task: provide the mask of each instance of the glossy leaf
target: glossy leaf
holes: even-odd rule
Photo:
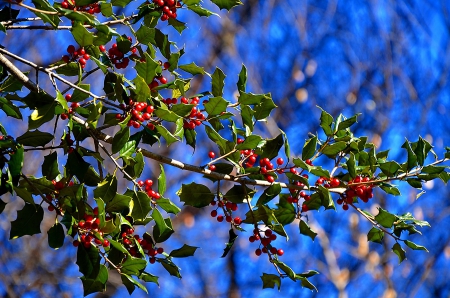
[[[263,282],[263,289],[268,288],[273,288],[277,287],[279,291],[281,287],[281,280],[280,276],[273,274],[269,274],[263,273],[263,274],[261,277],[261,278]]]
[[[193,182],[190,184],[182,184],[181,189],[176,194],[180,196],[180,200],[186,204],[197,208],[201,208],[209,205],[215,196],[209,189],[209,188],[203,185]]]
[[[197,247],[191,246],[184,244],[181,248],[173,250],[169,255],[170,256],[176,258],[182,258],[192,256],[194,255],[196,250],[199,248]]]
[[[41,206],[37,205],[25,204],[22,210],[18,211],[16,220],[12,221],[11,224],[10,239],[14,239],[26,235],[32,235],[37,234],[41,232],[40,225],[43,219],[44,212]]]
[[[27,132],[16,139],[18,143],[19,143],[26,146],[30,146],[34,147],[43,146],[49,143],[55,137],[51,134],[46,132],[42,132],[38,130],[34,130],[36,131],[27,131]]]
[[[48,237],[48,243],[51,248],[56,249],[57,249],[63,246],[64,242],[65,234],[64,230],[61,224],[60,223],[56,223],[47,231]]]

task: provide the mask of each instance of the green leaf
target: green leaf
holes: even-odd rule
[[[224,251],[221,257],[222,258],[226,257],[229,252],[231,249],[234,243],[238,236],[234,231],[232,228],[229,231],[229,239],[227,243],[226,244],[226,248],[225,246]]]
[[[187,27],[184,23],[178,20],[173,18],[169,18],[168,21],[169,25],[171,25],[173,27],[181,34]]]
[[[100,262],[101,258],[99,254],[98,249],[94,246],[90,246],[89,248],[85,248],[84,245],[79,245],[77,252],[77,259],[76,263],[79,267],[79,271],[87,278],[97,276],[100,271]]]
[[[59,17],[55,14],[51,14],[43,13],[35,11],[34,14],[39,17],[45,22],[50,24],[54,27],[57,27],[60,21]],[[38,10],[50,12],[57,12],[57,10],[51,6],[49,2],[45,0],[32,0],[33,3]]]
[[[112,4],[110,3],[101,2],[100,4],[101,10],[102,15],[106,17],[110,17],[114,14],[112,8]]]
[[[108,271],[105,265],[100,265],[98,274],[94,277],[89,277],[89,278],[85,276],[81,277],[81,279],[83,286],[84,296],[86,296],[92,293],[100,292],[104,292],[106,289],[106,284],[108,280]]]
[[[279,195],[282,189],[280,184],[279,183],[275,183],[265,189],[263,193],[258,200],[256,205],[261,205],[266,204],[272,200],[274,198]]]
[[[397,162],[393,161],[390,161],[390,162],[381,163],[379,166],[380,170],[387,176],[390,177],[395,175],[400,168],[400,166]]]
[[[18,107],[13,104],[12,102],[7,99],[3,97],[0,97],[0,109],[2,109],[8,117],[9,116],[18,119],[22,120],[23,118],[21,113]]]
[[[317,136],[313,136],[315,137],[311,138],[306,141],[302,151],[302,159],[305,160],[309,159],[313,157],[316,151],[317,141]]]
[[[106,203],[112,200],[116,194],[117,190],[117,180],[116,176],[108,175],[103,181],[99,183],[97,188],[94,191],[94,197],[96,198],[100,198]]]
[[[166,227],[164,227],[164,229],[161,233],[160,230],[160,226],[156,225],[153,228],[153,233],[154,239],[156,243],[161,243],[167,240],[174,232],[172,223],[170,219],[171,218],[165,218],[164,221]]]
[[[69,63],[68,63],[55,69],[55,72],[66,76],[78,76],[80,72],[80,68],[81,68],[80,64],[76,62],[71,62]]]
[[[73,35],[75,40],[79,45],[81,47],[92,45],[94,41],[94,34],[90,32],[79,22],[75,22],[72,26],[72,31],[71,29],[72,35]]]
[[[57,249],[63,246],[64,242],[65,235],[63,227],[60,223],[56,223],[47,231],[48,237],[48,243],[51,248],[56,249]]]
[[[415,153],[413,151],[411,147],[410,142],[406,139],[404,143],[401,147],[407,150],[407,169],[408,171],[412,169],[417,166],[417,157]]]
[[[257,94],[241,92],[239,98],[238,97],[238,102],[242,105],[257,105],[261,103],[264,99],[266,99],[270,98],[270,94]]]
[[[236,149],[239,150],[254,149],[261,146],[261,145],[265,144],[265,140],[263,140],[260,136],[256,135],[250,135],[241,143],[236,146]]]
[[[398,189],[395,185],[393,185],[386,183],[381,183],[379,187],[388,194],[391,194],[395,196],[399,196],[400,195],[400,191]]]
[[[273,260],[272,262],[277,265],[280,269],[286,273],[288,277],[295,281],[295,277],[296,275],[294,271],[288,266],[284,263],[280,261],[276,260]]]
[[[29,130],[38,128],[39,127],[43,124],[53,119],[53,118],[55,114],[55,109],[57,105],[56,101],[51,103],[43,105],[34,110],[29,118],[28,126]]]
[[[384,237],[384,232],[374,227],[371,227],[373,228],[369,231],[367,236],[368,240],[376,243],[382,244],[382,241]]]
[[[278,209],[274,209],[274,214],[278,222],[282,225],[286,225],[292,223],[295,219],[297,214],[295,208],[292,204],[287,202],[286,197],[288,196],[282,195],[284,196],[281,196],[278,205],[277,203]]]
[[[32,193],[25,188],[21,187],[14,187],[14,190],[19,197],[20,197],[26,202],[30,204],[35,205],[34,198],[33,200]]]
[[[313,231],[312,231],[308,224],[305,221],[301,220],[299,224],[300,234],[305,235],[309,237],[314,241],[314,240],[317,235],[318,234]]]
[[[148,85],[144,80],[143,78],[138,75],[133,81],[136,87],[136,95],[133,99],[137,102],[146,102],[147,98],[151,97],[150,96],[150,90]]]
[[[130,136],[130,131],[129,127],[125,127],[116,133],[113,139],[112,146],[112,154],[114,154],[120,151],[125,145],[128,141]]]
[[[218,97],[224,96],[223,95],[224,81],[226,77],[226,76],[220,68],[216,67],[216,68],[213,74],[212,75],[212,92],[213,96]]]
[[[246,89],[247,77],[247,70],[244,64],[242,64],[242,66],[241,70],[239,74],[239,78],[237,84],[238,91],[241,93],[244,93]]]
[[[256,120],[262,120],[268,117],[273,109],[277,107],[273,101],[271,96],[270,93],[264,96],[260,104],[256,106],[255,105],[254,112],[255,110],[254,116]]]
[[[229,11],[231,8],[236,6],[244,4],[239,0],[212,0],[210,1],[217,5],[220,9],[225,9]]]
[[[280,276],[272,274],[268,274],[264,273],[263,274],[260,278],[262,279],[263,283],[263,289],[268,288],[275,288],[276,285],[279,291],[281,287],[281,280]]]
[[[181,209],[173,203],[173,202],[166,198],[161,198],[155,203],[168,213],[177,214],[181,211]]]
[[[324,132],[327,136],[333,136],[332,125],[334,121],[333,117],[328,113],[319,107],[322,110],[320,120],[320,125]]]
[[[23,165],[24,157],[24,151],[23,147],[19,146],[18,146],[15,152],[15,154],[12,154],[8,163],[8,168],[11,175],[14,181],[14,185],[17,185],[18,180],[18,176],[21,174]]]
[[[427,248],[423,246],[417,244],[408,240],[405,240],[404,243],[409,247],[414,250],[426,250],[424,251],[428,252]]]
[[[179,65],[179,69],[181,69],[195,76],[195,75],[200,74],[204,75],[207,74],[202,67],[197,66],[193,61],[192,63],[184,65]]]
[[[129,209],[131,198],[131,197],[123,195],[116,193],[114,197],[111,201],[107,202],[105,207],[105,211],[109,213],[114,212],[122,212],[125,210]]]
[[[325,146],[322,150],[322,153],[328,156],[329,157],[333,158],[340,152],[344,150],[347,146],[346,142],[340,141],[333,144]]]
[[[179,118],[180,120],[180,116],[169,110],[165,106],[161,107],[154,112],[154,115],[162,119],[163,120],[171,122],[176,122]]]
[[[168,227],[167,225],[158,209],[154,208],[156,209],[153,209],[152,216],[155,221],[156,225],[158,228],[159,234],[155,235],[154,234],[155,238],[159,237],[168,229],[170,229],[169,225]]]
[[[136,286],[140,288],[140,289],[144,291],[148,294],[148,292],[146,288],[138,281],[129,275],[125,274],[121,274],[121,279],[123,283],[127,289],[130,295],[133,293]]]
[[[74,89],[74,91],[70,100],[72,102],[80,102],[88,98],[89,98],[89,94],[86,93],[81,91],[78,89]],[[79,84],[78,87],[80,87],[82,89],[88,91],[86,92],[90,92],[90,85],[88,84]]]
[[[266,143],[261,149],[262,153],[259,154],[261,159],[262,158],[269,158],[269,160],[273,159],[274,157],[278,156],[279,151],[284,144],[284,142],[282,134],[279,134],[278,136],[272,139],[267,139]]]
[[[355,178],[356,176],[356,168],[355,155],[351,152],[350,151],[350,156],[346,163],[348,172],[351,178]]]
[[[179,141],[176,137],[165,128],[165,126],[161,125],[157,125],[156,127],[156,131],[166,140],[167,146],[169,146],[174,143],[178,141]]]
[[[6,203],[2,200],[0,198],[0,215],[4,210],[5,208],[7,203]]]
[[[219,146],[221,155],[225,154],[225,152],[227,145],[227,140],[222,137],[217,131],[212,128],[208,126],[205,126],[205,130],[209,138],[215,143]]]
[[[139,276],[140,278],[141,279],[146,282],[152,282],[157,284],[158,285],[159,285],[158,278],[158,277],[148,273],[144,272]]]
[[[153,60],[147,52],[144,53],[145,58],[145,62],[137,62],[134,68],[135,68],[139,76],[143,78],[147,84],[150,84],[153,80],[157,73],[161,73],[163,71],[162,70],[161,66],[157,62]]]
[[[392,246],[392,251],[397,255],[399,259],[399,263],[401,263],[406,257],[405,251],[403,249],[399,243],[395,243],[393,247]]]
[[[181,189],[176,194],[180,196],[180,200],[186,204],[198,208],[202,208],[208,206],[214,198],[215,196],[209,189],[209,188],[204,185],[198,184],[194,182],[190,184],[182,184]]]
[[[202,16],[208,17],[212,15],[217,15],[217,14],[210,11],[198,5],[187,5],[187,8],[191,10],[197,14],[197,15]]]
[[[54,137],[55,136],[51,134],[46,132],[42,132],[38,130],[34,130],[36,131],[28,131],[24,134],[16,139],[18,143],[19,143],[26,146],[30,146],[34,147],[43,146],[50,142]]]
[[[160,165],[160,174],[158,177],[158,191],[161,196],[165,193],[166,189],[166,177],[163,165],[161,163]]]
[[[338,128],[337,129],[338,131],[343,130],[351,126],[355,123],[357,122],[357,117],[362,114],[359,113],[343,121],[338,124]]]
[[[122,264],[121,271],[122,273],[126,274],[135,275],[139,275],[142,270],[144,270],[147,264],[146,260],[136,258],[132,257],[127,257],[126,261]]]
[[[123,8],[128,5],[131,1],[132,0],[112,0],[111,3],[114,6],[118,6]]]
[[[10,237],[9,239],[15,239],[22,236],[27,235],[32,235],[37,234],[41,232],[40,225],[43,219],[44,212],[41,206],[37,205],[25,204],[24,208],[17,212],[17,219],[11,222],[11,226]]]
[[[256,191],[251,189],[246,186],[240,185],[234,185],[224,196],[228,201],[239,204],[242,203],[246,202],[247,199],[250,200]]]
[[[218,97],[214,97],[210,98],[206,104],[204,104],[205,109],[209,116],[212,116],[219,115],[223,112],[225,112],[229,103],[229,102],[224,99],[223,97],[219,96]]]
[[[139,191],[134,193],[133,198],[132,196],[133,208],[131,214],[132,218],[136,220],[144,220],[152,209],[151,204],[151,200],[148,195],[144,192]]]
[[[172,262],[170,260],[164,259],[163,260],[157,259],[169,273],[171,275],[176,277],[181,278],[181,275],[178,267]]]
[[[170,256],[176,258],[182,258],[186,257],[193,256],[198,247],[191,246],[184,244],[181,248],[173,250],[169,255]]]
[[[397,219],[397,216],[393,215],[380,207],[378,208],[379,212],[378,215],[375,216],[375,220],[382,226],[386,228],[391,228],[394,223]]]

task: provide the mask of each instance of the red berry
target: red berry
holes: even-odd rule
[[[216,166],[214,165],[209,165],[209,170],[211,171],[215,171],[216,170]]]
[[[342,206],[343,210],[347,211],[349,209],[349,205],[345,204]]]
[[[164,69],[166,69],[170,68],[170,63],[169,62],[165,62],[163,65]]]
[[[265,177],[268,182],[272,183],[276,180],[275,179],[274,177],[270,175],[266,175]]]
[[[214,217],[218,216],[217,215],[217,210],[212,210],[211,212],[211,216]]]
[[[79,245],[79,241],[78,240],[74,240],[73,242],[73,246],[76,247],[80,246]]]
[[[104,247],[106,247],[110,246],[110,242],[106,239],[104,239],[102,245]]]
[[[284,253],[283,249],[278,249],[277,251],[277,255],[280,256],[282,256]]]
[[[64,120],[68,119],[68,115],[64,113],[62,114],[61,115],[61,119]]]
[[[311,160],[309,159],[308,159],[304,162],[307,164],[311,166],[313,165]]]
[[[71,54],[75,52],[75,47],[73,45],[69,45],[67,49],[67,52]]]
[[[256,256],[260,256],[262,253],[261,248],[260,250],[259,248],[255,250],[255,252]]]
[[[236,225],[240,225],[242,222],[241,218],[240,217],[236,217],[234,218],[234,222]]]
[[[223,215],[219,215],[218,217],[217,215],[217,220],[218,222],[222,222],[224,219]]]
[[[284,162],[283,157],[282,159],[281,157],[277,159],[276,162],[278,165],[282,165]]]
[[[215,157],[215,153],[212,151],[210,151],[208,155],[211,159]]]
[[[49,205],[48,208],[48,210],[52,212],[53,211],[56,209],[51,205]]]
[[[160,246],[157,250],[158,255],[159,254],[162,254],[164,251],[165,250],[161,247]]]

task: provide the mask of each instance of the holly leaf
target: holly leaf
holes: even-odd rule
[[[173,250],[169,255],[170,256],[176,258],[182,258],[186,257],[193,256],[198,247],[191,246],[184,244],[181,248]]]
[[[229,231],[229,239],[227,244],[226,242],[226,246],[222,255],[221,258],[226,257],[227,253],[228,254],[232,247],[234,243],[238,236],[234,231],[232,228]]]
[[[28,131],[24,134],[17,138],[16,141],[21,144],[26,146],[30,146],[34,147],[43,146],[50,142],[54,137],[54,135],[46,132],[42,132],[38,130],[34,130],[36,131]]]
[[[406,257],[405,251],[403,249],[399,243],[395,243],[393,247],[392,246],[392,251],[397,255],[399,259],[399,263],[401,263]]]
[[[43,208],[39,205],[32,205],[26,203],[22,210],[17,212],[17,219],[11,222],[11,226],[10,237],[9,239],[15,239],[22,236],[27,235],[32,235],[37,234],[41,232],[40,225],[43,219],[44,213]]]
[[[317,235],[318,234],[313,231],[312,231],[308,224],[305,221],[301,220],[299,224],[300,234],[305,235],[309,237],[314,241],[314,240]]]
[[[64,230],[61,224],[60,223],[56,223],[47,231],[48,237],[48,243],[51,248],[56,249],[57,249],[63,246],[64,242],[65,235]]]
[[[263,283],[263,289],[268,288],[275,288],[275,285],[280,291],[281,284],[281,280],[280,276],[272,274],[268,274],[264,273],[263,274],[260,278],[262,279]]]

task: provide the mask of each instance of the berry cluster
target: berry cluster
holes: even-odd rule
[[[162,12],[161,20],[164,21],[168,20],[170,18],[175,19],[177,16],[177,12],[176,14],[177,8],[181,8],[181,4],[179,1],[175,0],[154,0],[154,3],[158,6],[159,6],[163,13]]]
[[[149,179],[148,179],[144,181],[141,181],[143,180],[138,181],[138,185],[143,189],[144,189],[148,196],[155,200],[157,200],[161,198],[161,195],[157,192],[152,189],[153,184],[153,180]]]
[[[122,53],[119,49],[116,43],[115,42],[109,50],[108,49],[108,54],[110,61],[114,64],[117,69],[125,69],[128,65],[130,61],[129,57],[124,56],[128,53]],[[138,50],[134,47],[130,49],[130,50],[133,56],[137,51]],[[101,45],[99,48],[101,52],[106,52],[106,50],[105,46]],[[132,37],[127,37],[130,42],[132,41]]]
[[[89,248],[93,245],[106,247],[110,246],[110,242],[106,239],[103,238],[103,232],[99,228],[100,223],[100,219],[96,217],[98,214],[98,207],[94,207],[93,212],[94,216],[89,214],[84,214],[84,220],[80,220],[74,227],[78,231],[79,238],[73,241],[73,245],[76,247],[80,245],[80,242],[85,248]]]
[[[274,169],[274,165],[272,164],[268,158],[262,158],[259,163],[260,163],[260,173],[264,175],[266,180],[271,183],[273,183],[275,179],[274,178],[274,177],[269,174],[269,171],[271,171]]]
[[[89,60],[90,59],[90,55],[85,52],[84,48],[80,48],[76,50],[74,45],[69,45],[67,49],[67,51],[69,55],[63,55],[62,60],[66,63],[68,63],[72,61],[78,61],[78,62],[83,70],[85,67],[88,59]]]
[[[276,233],[275,235],[272,230],[268,229],[264,231],[260,230],[259,228],[255,228],[253,231],[253,235],[249,237],[249,241],[252,243],[256,241],[260,241],[260,247],[255,250],[255,254],[259,257],[262,253],[266,253],[271,256],[276,255],[281,257],[284,253],[283,249],[277,249],[276,247],[272,246],[271,242],[277,239]]]
[[[120,105],[120,109],[124,112],[122,114],[118,113],[116,115],[116,119],[122,121],[126,119],[129,112],[131,114],[131,118],[127,124],[130,128],[132,126],[139,129],[144,121],[148,121],[146,126],[151,130],[155,128],[153,123],[149,121],[152,115],[154,111],[154,107],[151,105],[149,105],[145,102],[140,102],[136,103],[130,98],[127,105],[123,104]]]
[[[153,91],[154,88],[158,87],[160,83],[162,84],[166,84],[167,82],[167,78],[166,78],[160,74],[153,78],[152,82],[149,85],[148,83],[149,88]],[[159,60],[159,64],[163,67],[164,70],[166,70],[170,68],[170,63],[168,62],[163,62]],[[145,59],[141,59],[140,61],[145,63]],[[169,104],[171,103],[170,101]]]
[[[195,105],[192,109],[190,114],[187,118],[184,119],[184,123],[183,125],[184,129],[194,130],[195,128],[196,127],[201,125],[204,119],[205,120],[206,119],[205,115],[201,112],[201,110],[196,107],[199,103],[200,100],[199,97],[193,97],[189,103],[189,99],[185,97],[181,97],[179,101],[183,104],[190,104]]]
[[[119,238],[119,242],[121,242],[130,254],[133,257],[137,257],[141,258],[143,257],[138,247],[138,244],[142,248],[142,252],[143,252],[149,256],[149,261],[152,265],[155,263],[157,254],[163,254],[165,250],[161,247],[156,247],[154,242],[148,234],[144,234],[142,237],[136,233],[134,236],[134,229],[130,227],[123,225],[121,231]]]
[[[59,196],[59,192],[67,186],[69,187],[74,185],[74,181],[69,181],[69,183],[64,183],[63,180],[58,181],[54,180],[52,180],[52,184],[53,184],[55,190],[51,193],[47,193],[46,195],[47,203],[49,203],[48,210],[52,212],[53,211],[55,210],[55,206],[57,208],[59,213],[61,211],[61,207],[58,200]]]
[[[101,12],[101,8],[99,3],[92,3],[88,5],[82,6],[77,6],[75,0],[65,0],[61,2],[61,7],[65,9],[69,9],[75,11],[85,12],[91,14],[99,13]]]
[[[80,104],[77,102],[72,102],[69,109],[67,113],[62,113],[61,115],[61,119],[64,120],[68,119],[69,115],[73,114],[76,109],[80,107]],[[70,102],[72,95],[70,94],[66,94],[65,97],[66,101],[69,102]]]
[[[211,211],[211,216],[216,218],[218,222],[223,222],[224,220],[237,226],[239,226],[242,222],[241,217],[237,216],[233,219],[232,215],[233,212],[237,211],[238,207],[237,203],[230,202],[226,199],[224,198],[223,200],[219,200],[218,202],[214,201],[210,202],[211,206],[218,206],[216,209]],[[224,215],[218,215],[218,211],[219,209],[223,209]]]
[[[372,181],[369,177],[365,177],[357,176],[352,180],[347,183],[349,187],[341,196],[337,201],[338,204],[342,206],[344,210],[348,210],[349,208],[348,204],[352,204],[355,197],[360,198],[363,202],[367,203],[370,198],[373,198],[373,184],[368,182]]]

